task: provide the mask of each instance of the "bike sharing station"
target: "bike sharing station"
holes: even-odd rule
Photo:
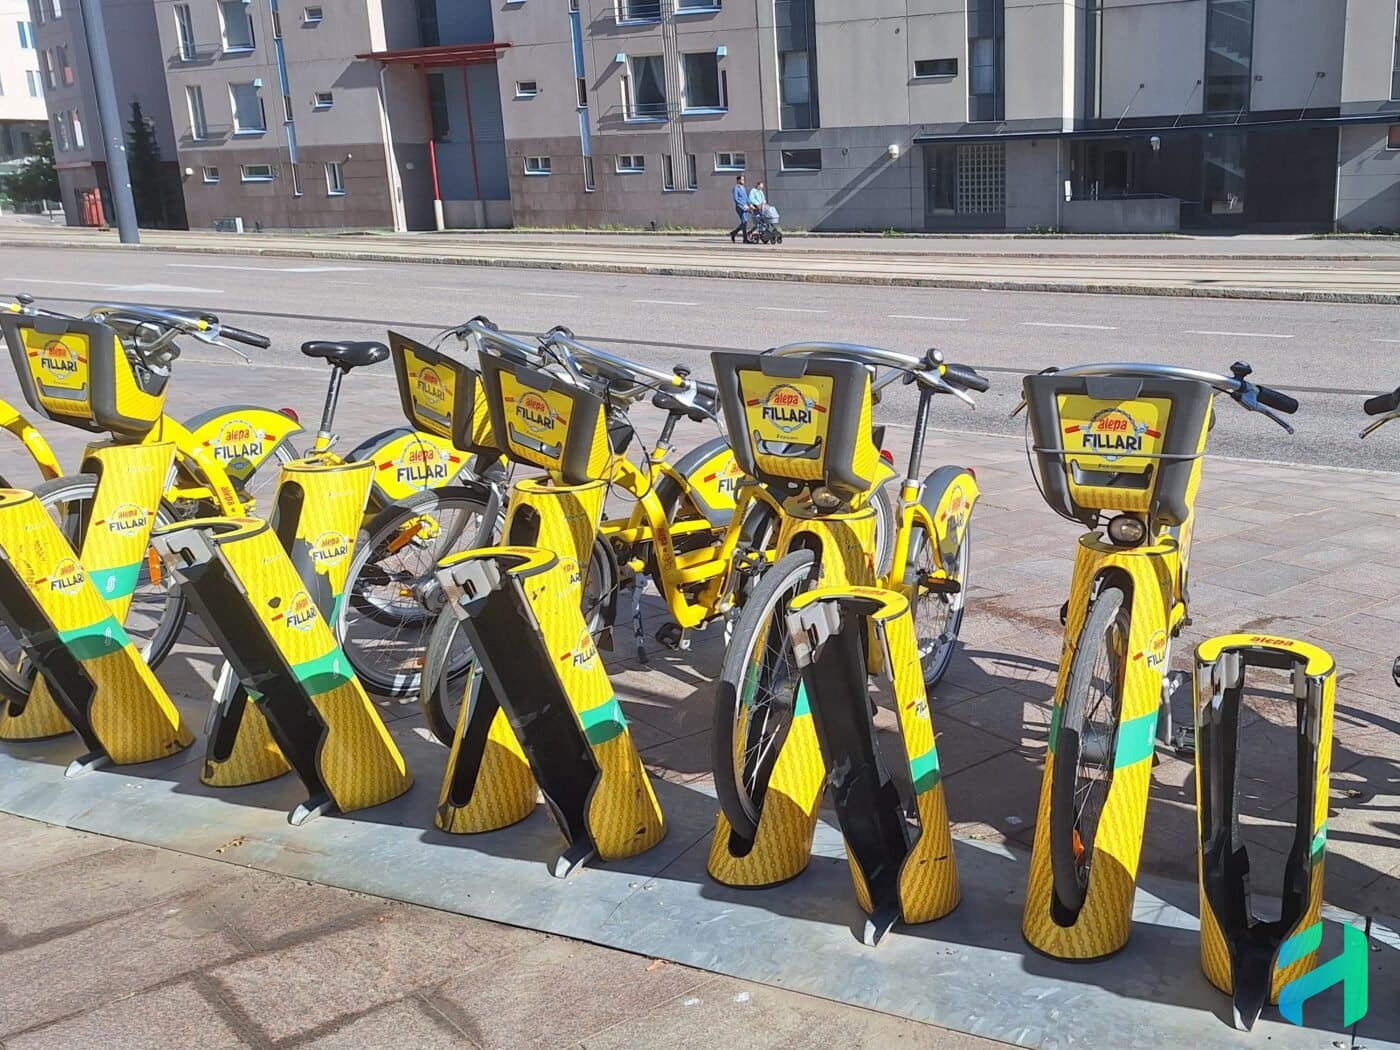
[[[148,670],[150,703],[102,708],[105,667],[92,667],[87,644],[146,669],[121,632],[120,565],[139,563],[145,550],[100,556],[92,534],[55,560],[71,536],[38,522],[22,492],[0,493],[0,610],[74,733],[0,745],[0,807],[17,814],[211,857],[236,836],[248,839],[235,863],[572,937],[1027,1045],[1058,1044],[1071,1024],[1079,1045],[1121,1047],[1124,1038],[1164,1044],[1317,1046],[1341,1015],[1340,988],[1307,1002],[1309,1029],[1296,1029],[1264,1012],[1249,1037],[1234,1031],[1280,992],[1277,966],[1305,968],[1305,957],[1281,955],[1283,943],[1323,914],[1343,924],[1357,920],[1322,907],[1330,717],[1337,682],[1327,653],[1301,642],[1246,634],[1213,639],[1198,648],[1194,673],[1200,876],[1197,885],[1137,874],[1108,894],[1103,926],[1122,938],[1111,961],[1083,963],[1022,939],[1023,917],[1050,915],[1055,880],[1019,850],[953,836],[935,734],[937,698],[922,682],[909,598],[877,583],[873,512],[857,496],[883,468],[871,424],[871,370],[819,352],[789,357],[738,355],[715,366],[737,456],[752,476],[830,489],[840,508],[785,521],[777,551],[811,549],[816,580],[772,627],[792,643],[801,684],[749,838],[725,820],[708,790],[648,774],[621,703],[640,697],[604,667],[602,645],[579,610],[614,455],[606,397],[483,354],[480,372],[442,370],[424,355],[409,364],[438,372],[426,385],[455,448],[482,452],[481,400],[508,459],[545,470],[544,480],[516,479],[500,547],[474,550],[437,566],[448,615],[456,617],[476,654],[452,747],[444,753],[412,719],[384,719],[351,673],[331,630],[349,551],[371,482],[364,465],[303,461],[284,466],[271,523],[235,518],[185,520],[154,535],[160,570],[179,579],[228,665],[211,696],[165,692]],[[1246,672],[1286,674],[1298,714],[1297,824],[1279,919],[1258,918],[1246,858],[1235,846],[1237,755],[1251,745],[1239,719]],[[1113,725],[1114,790],[1142,771],[1123,841],[1139,850],[1166,658],[1125,697]],[[1175,627],[1170,593],[1159,573],[1180,564],[1166,542],[1096,554],[1095,572],[1138,558],[1129,635],[1151,654],[1155,633]],[[1396,986],[1400,934],[1374,923],[1369,1048],[1400,1044],[1400,1005],[1376,993]],[[65,779],[66,763],[93,749],[80,724],[85,709],[98,714],[112,767]],[[47,604],[40,583],[78,578],[48,569],[68,557],[83,570],[72,625]],[[1188,484],[1197,485],[1206,421],[1184,410]],[[921,497],[934,519],[978,500],[975,484]],[[1072,639],[1095,614],[1079,571],[1065,618]],[[137,757],[121,757],[113,740],[136,725],[160,727]],[[875,733],[870,689],[896,714],[896,734]],[[1119,408],[1149,392],[1093,389]],[[1093,866],[1080,914],[1099,903]],[[1173,422],[1163,419],[1161,451],[1175,452]],[[187,746],[207,710],[205,749]],[[1062,666],[1057,710],[1071,671]]]

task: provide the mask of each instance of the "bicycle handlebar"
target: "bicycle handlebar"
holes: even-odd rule
[[[506,357],[512,357],[521,362],[536,366],[542,362],[542,350],[538,343],[532,344],[501,331],[496,324],[484,316],[478,315],[452,331],[461,340],[473,335],[482,343]]]
[[[259,349],[269,349],[272,341],[264,335],[224,324],[219,324],[218,330],[219,335]]]
[[[945,363],[942,353],[932,348],[921,358],[896,351],[860,344],[836,342],[789,343],[766,351],[776,356],[828,355],[853,359],[874,367],[884,366],[892,370],[890,374],[877,380],[875,388],[884,387],[902,372],[935,391],[951,393],[972,406],[976,404],[966,391],[985,392],[990,388],[990,381],[968,366]]]
[[[1373,416],[1394,412],[1400,408],[1400,386],[1392,392],[1375,396],[1366,400],[1363,407],[1366,414]]]

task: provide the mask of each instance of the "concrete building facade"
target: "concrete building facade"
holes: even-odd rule
[[[34,26],[27,0],[0,0],[0,163],[30,156],[34,153],[35,134],[44,130],[47,120]]]

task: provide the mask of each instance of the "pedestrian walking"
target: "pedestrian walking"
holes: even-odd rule
[[[738,224],[730,234],[732,243],[739,234],[743,234],[746,244],[748,239],[749,194],[745,184],[745,176],[738,175],[733,192],[733,200],[738,219]]]

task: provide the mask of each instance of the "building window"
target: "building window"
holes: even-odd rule
[[[39,53],[39,63],[44,83],[48,89],[53,89],[57,87],[57,83],[53,64],[50,51],[44,50]]]
[[[812,129],[820,126],[816,76],[817,68],[814,0],[775,0],[774,7],[778,62],[780,125],[782,129]]]
[[[942,59],[934,59],[916,60],[914,64],[914,74],[916,78],[954,77],[958,71],[958,60],[954,58],[946,58]]]
[[[697,53],[691,53],[682,55],[683,93],[683,109],[707,111],[726,109],[727,103],[722,87],[722,78],[717,54],[713,51]]]
[[[999,214],[1005,212],[1005,143],[960,144],[957,154],[957,213],[962,214]]]
[[[516,81],[515,98],[533,98],[539,93],[538,84],[536,80],[528,80],[524,81]]]
[[[81,149],[85,147],[85,137],[80,112],[75,109],[71,113],[73,137],[73,141],[75,149]]]
[[[675,188],[674,168],[671,154],[665,154],[662,156],[663,166],[663,190],[667,192],[672,192]]]
[[[53,137],[56,152],[66,152],[72,149],[66,110],[53,115]]]
[[[719,172],[742,172],[746,170],[746,154],[742,152],[717,152],[715,156],[714,171]]]
[[[220,181],[219,168],[216,166],[204,166],[202,169],[203,182],[207,184],[216,184]]]
[[[628,72],[623,81],[626,120],[664,120],[667,115],[667,102],[663,59],[661,55],[634,56],[628,59]]]
[[[583,156],[585,192],[592,192],[596,190],[596,182],[593,156]]]
[[[322,110],[331,108],[334,104],[333,91],[318,91],[314,93],[313,106],[314,109]]]
[[[306,26],[312,26],[320,24],[323,19],[323,9],[322,5],[312,5],[304,7],[302,23]]]
[[[571,12],[578,12],[580,9],[579,0],[569,0],[568,10]]]
[[[325,171],[328,195],[333,196],[345,195],[346,192],[342,162],[326,162]]]
[[[780,164],[781,170],[787,172],[820,171],[822,167],[821,149],[795,149],[793,150],[782,150],[780,154]]]
[[[444,75],[440,73],[430,73],[427,77],[427,84],[432,140],[436,142],[446,141],[450,134],[450,126]]]
[[[293,197],[301,197],[303,193],[299,168],[297,164],[293,163],[288,165],[288,169],[290,176],[291,189]]]
[[[636,174],[645,172],[645,155],[617,155],[616,160],[616,173],[621,174]]]
[[[436,0],[416,0],[416,12],[420,46],[425,47],[434,47],[440,45],[440,34],[438,21]]]
[[[617,0],[616,18],[617,22],[652,22],[659,21],[661,16],[661,7],[660,0]]]
[[[1004,119],[1004,0],[969,0],[968,9],[969,121],[998,121]]]
[[[26,74],[29,96],[35,98],[41,97],[41,84],[39,72],[35,70],[27,70]]]
[[[234,130],[234,134],[255,134],[266,133],[266,124],[264,107],[259,92],[260,82],[247,82],[243,83],[230,83],[229,88],[232,103]]]
[[[208,138],[208,128],[201,86],[189,85],[186,87],[187,105],[190,121],[192,140],[203,140]]]
[[[686,154],[686,163],[687,185],[688,190],[693,191],[697,190],[698,186],[698,166],[695,154]]]
[[[585,108],[587,105],[587,90],[586,79],[583,77],[576,77],[576,84],[577,104],[578,108]]]
[[[526,175],[536,175],[541,176],[551,174],[552,165],[551,158],[538,156],[524,158],[524,171]]]
[[[274,40],[279,40],[283,37],[280,13],[280,9],[274,7],[270,12],[272,28],[272,35]]]
[[[1252,74],[1253,0],[1208,0],[1205,65],[1205,112],[1239,112],[1249,108]]]
[[[289,124],[293,123],[294,119],[294,109],[292,97],[290,95],[284,94],[282,98],[284,109],[284,123]]]
[[[1400,150],[1400,124],[1389,125],[1387,143],[1387,149],[1392,150]]]
[[[188,4],[176,4],[173,9],[176,23],[178,50],[179,56],[182,61],[190,61],[196,57],[196,51],[191,12]]]
[[[254,49],[255,41],[251,7],[242,0],[219,0],[219,10],[222,28],[222,47],[225,52],[249,51]]]
[[[48,20],[54,20],[62,17],[63,15],[61,0],[41,0],[41,12],[46,15]]]
[[[719,11],[722,7],[722,0],[676,0],[675,6],[677,13],[708,12]]]
[[[273,170],[271,164],[245,164],[241,166],[241,182],[269,182],[273,180]]]
[[[33,24],[26,21],[19,21],[17,24],[19,40],[19,45],[21,49],[31,50],[35,48]]]
[[[69,86],[75,83],[74,71],[70,62],[67,47],[56,47],[54,52],[56,61],[56,67],[60,75],[63,84]]]

